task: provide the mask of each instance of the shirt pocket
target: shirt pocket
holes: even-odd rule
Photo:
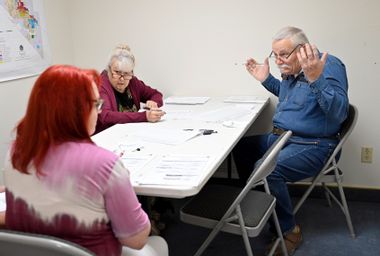
[[[307,100],[311,92],[309,84],[300,82],[298,82],[294,87],[289,96],[288,100],[291,105],[293,105],[294,108],[300,108],[304,107],[307,103],[308,100]]]

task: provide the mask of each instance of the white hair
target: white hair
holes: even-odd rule
[[[290,39],[295,47],[300,44],[310,43],[307,37],[304,32],[300,29],[295,27],[288,26],[281,29],[277,32],[273,38],[274,41],[276,41],[284,39]]]
[[[107,70],[110,70],[110,68],[113,62],[116,61],[118,62],[118,67],[126,65],[131,66],[133,69],[135,65],[135,58],[133,54],[131,52],[130,48],[127,44],[123,43],[121,43],[116,46],[111,53],[109,59],[107,67]]]

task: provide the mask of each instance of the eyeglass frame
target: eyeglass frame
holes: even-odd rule
[[[303,46],[305,44],[298,44],[290,53],[285,56],[277,55],[277,57],[273,50],[271,52],[269,55],[269,58],[272,59],[278,60],[279,59],[283,60],[287,60],[295,51],[299,46]],[[284,55],[286,54],[281,54]]]
[[[119,79],[121,78],[125,79],[127,77],[133,77],[134,73],[133,70],[130,72],[128,72],[116,71],[111,68],[111,66],[109,66],[109,69],[111,73],[112,77]]]
[[[92,101],[95,103],[95,106],[98,113],[102,111],[103,103],[104,105],[104,100],[102,98],[98,98],[98,99]]]

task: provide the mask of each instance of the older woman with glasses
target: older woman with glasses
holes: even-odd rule
[[[99,116],[96,132],[99,132],[115,124],[121,123],[140,122],[158,122],[165,113],[160,108],[163,104],[162,94],[159,91],[148,86],[134,75],[133,71],[135,64],[135,59],[128,45],[124,44],[119,44],[113,51],[111,55],[106,69],[101,73],[101,81],[102,85],[100,89],[100,94],[104,101],[104,107],[102,112]],[[146,111],[140,112],[140,103],[145,103]]]
[[[5,222],[6,228],[25,232],[55,236],[78,244],[100,256],[119,256],[123,254],[130,255],[149,255],[153,256],[168,255],[166,242],[160,237],[148,237],[151,229],[149,218],[142,208],[132,187],[128,170],[124,167],[119,157],[113,153],[97,146],[93,143],[90,136],[94,133],[98,115],[102,110],[102,102],[98,90],[100,76],[96,71],[80,69],[72,66],[57,65],[49,68],[40,75],[32,89],[26,113],[16,128],[16,137],[10,148],[4,169],[7,208]]]

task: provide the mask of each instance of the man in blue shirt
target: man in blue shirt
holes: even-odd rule
[[[252,58],[247,60],[246,67],[247,71],[269,91],[279,99],[273,118],[273,131],[267,134],[247,137],[243,138],[234,149],[233,153],[240,179],[247,180],[255,164],[263,155],[280,134],[287,130],[291,130],[293,134],[281,152],[275,169],[267,179],[272,193],[277,199],[276,210],[289,254],[292,255],[299,246],[302,240],[300,228],[295,221],[291,201],[286,183],[298,181],[308,177],[315,176],[321,169],[338,142],[338,135],[342,123],[347,117],[349,105],[347,93],[348,87],[345,65],[337,58],[326,53],[320,53],[315,45],[310,44],[305,34],[301,29],[293,27],[285,27],[274,36],[272,44],[272,51],[269,58],[273,58],[281,73],[282,79],[276,79],[270,72],[269,61],[267,57],[262,65]]]

